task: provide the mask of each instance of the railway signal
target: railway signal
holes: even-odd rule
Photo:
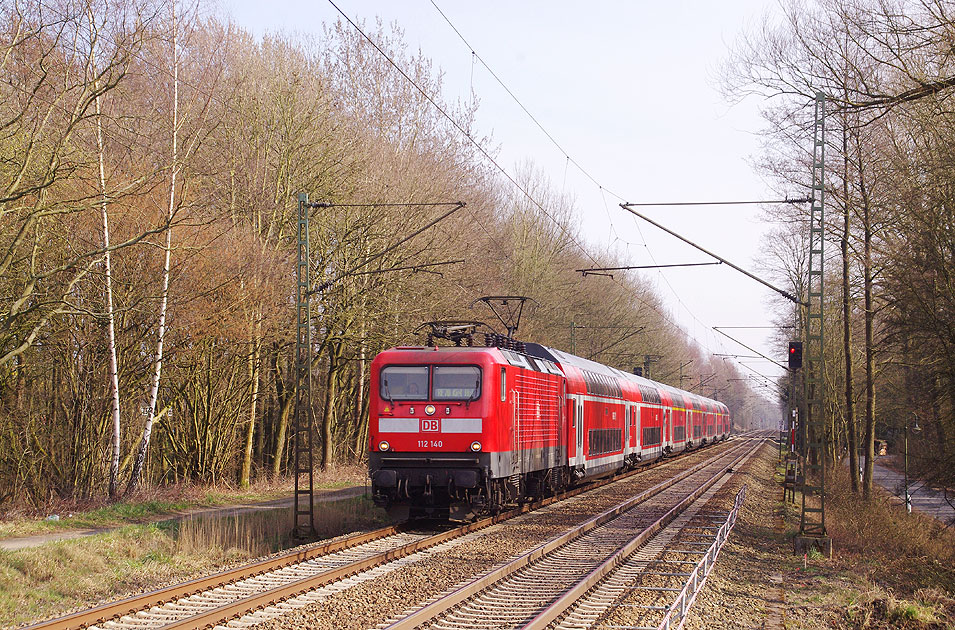
[[[788,361],[788,366],[791,371],[802,367],[803,343],[800,341],[789,342]]]

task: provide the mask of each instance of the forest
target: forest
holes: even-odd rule
[[[764,148],[758,167],[778,188],[809,190],[814,97],[819,93],[826,95],[825,196],[824,399],[828,460],[848,460],[848,471],[863,469],[862,478],[849,473],[852,491],[871,497],[875,440],[888,440],[891,450],[901,455],[907,431],[910,462],[929,483],[955,489],[955,152],[955,54],[955,4],[941,0],[818,0],[811,2],[784,2],[779,17],[765,20],[735,41],[721,70],[721,84],[728,99],[763,98]],[[809,231],[807,213],[787,207],[767,215],[774,226],[764,249],[764,265],[777,281],[805,297]],[[804,313],[781,301],[779,326],[805,321]],[[780,327],[781,341],[789,334]]]
[[[447,319],[483,320],[503,330],[490,313],[470,305],[485,295],[526,295],[533,299],[516,336],[566,349],[629,371],[652,356],[652,377],[726,401],[743,427],[771,408],[727,361],[705,356],[639,276],[582,277],[575,268],[620,262],[614,252],[582,241],[577,210],[530,161],[515,167],[512,183],[488,161],[496,141],[473,128],[476,105],[442,100],[440,70],[426,57],[409,53],[399,26],[363,25],[372,40],[414,80],[414,85],[353,27],[339,22],[310,37],[254,36],[197,3],[143,0],[37,0],[0,3],[0,243],[0,505],[40,507],[53,500],[117,499],[150,485],[223,482],[241,486],[289,474],[291,423],[295,402],[296,286],[299,193],[321,204],[310,213],[312,312],[312,400],[318,467],[362,460],[367,442],[368,365],[376,353],[393,345],[424,342],[417,330],[424,321]]]
[[[40,506],[56,499],[119,498],[146,485],[225,482],[243,486],[288,474],[295,377],[298,194],[323,204],[310,215],[312,306],[312,402],[320,467],[361,460],[366,446],[368,363],[382,348],[423,341],[418,326],[435,319],[495,320],[472,302],[484,295],[527,295],[537,302],[525,312],[517,337],[549,344],[629,371],[653,356],[651,378],[718,398],[729,406],[738,429],[776,423],[780,414],[731,363],[706,354],[674,320],[651,283],[635,273],[584,277],[574,269],[627,264],[611,247],[583,241],[580,211],[531,161],[516,166],[512,183],[487,158],[499,141],[476,128],[479,100],[449,103],[442,98],[442,72],[430,59],[410,51],[398,25],[363,24],[363,28],[414,84],[348,23],[334,23],[312,36],[254,36],[202,4],[167,0],[18,0],[0,2],[0,486],[0,506]],[[911,445],[922,473],[950,486],[955,465],[955,170],[952,159],[955,23],[944,1],[817,0],[782,4],[782,19],[767,20],[731,46],[719,80],[728,98],[765,97],[765,152],[757,165],[779,190],[809,190],[813,98],[821,90],[831,99],[827,124],[827,273],[825,395],[831,458],[871,453],[875,439],[897,440],[907,423],[919,423]],[[802,295],[808,231],[803,207],[766,211],[770,232],[761,272]],[[781,301],[779,326],[792,325],[799,314]],[[780,348],[793,332],[780,327]],[[442,219],[456,201],[466,205]],[[859,488],[871,488],[871,469]]]

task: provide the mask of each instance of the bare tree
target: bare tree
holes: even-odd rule
[[[111,441],[111,455],[108,491],[110,498],[115,498],[118,492],[121,438],[120,395],[119,388],[112,278],[108,202],[108,192],[105,168],[105,150],[103,136],[103,128],[102,95],[97,92],[94,98],[95,108],[95,127],[98,170],[101,198],[103,257],[103,270],[105,282],[106,317],[107,323],[107,349],[109,357],[108,376],[110,391],[112,436]],[[94,81],[93,89],[96,93],[95,77],[96,73],[96,50],[99,44],[100,35],[105,25],[105,18],[98,23],[90,4],[87,8],[89,36],[89,50],[87,68],[89,80]]]
[[[0,14],[4,29],[0,52],[0,69],[8,79],[0,87],[0,151],[4,157],[0,171],[0,218],[4,226],[0,236],[0,276],[4,286],[0,303],[0,366],[25,352],[38,338],[52,318],[75,309],[68,299],[76,286],[100,261],[104,254],[140,242],[151,230],[107,246],[62,247],[70,232],[85,213],[101,207],[102,190],[89,195],[67,185],[70,178],[90,165],[90,156],[74,149],[74,139],[95,111],[97,99],[116,90],[123,81],[140,42],[145,23],[118,25],[111,46],[104,46],[91,77],[84,69],[90,67],[84,50],[73,42],[85,32],[86,8],[82,4],[53,2],[3,4]],[[111,198],[121,196],[139,182],[125,182],[125,188],[110,191]]]
[[[155,353],[152,364],[153,369],[144,410],[145,419],[142,437],[139,444],[126,490],[126,494],[133,492],[139,483],[150,441],[153,424],[157,417],[157,408],[164,358],[164,345],[166,340],[172,253],[173,249],[172,233],[182,203],[178,188],[183,185],[178,181],[186,160],[195,154],[202,139],[210,131],[204,126],[216,91],[216,77],[204,82],[205,77],[197,77],[193,80],[203,85],[197,89],[197,84],[192,84],[194,94],[197,98],[195,104],[193,130],[187,137],[188,141],[184,152],[180,147],[180,137],[183,120],[180,114],[180,51],[183,20],[176,12],[178,0],[172,0],[170,7],[170,25],[172,54],[171,111],[171,124],[169,128],[168,196],[163,222],[164,227],[163,258]],[[192,33],[196,28],[195,11],[198,5],[191,6],[191,16],[185,24]],[[218,70],[212,62],[208,64],[213,67],[212,72],[215,76]]]

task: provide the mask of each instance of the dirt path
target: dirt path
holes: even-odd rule
[[[782,488],[779,480],[775,478],[777,450],[765,445],[759,454],[759,459],[746,469],[741,480],[749,485],[747,496],[735,528],[719,557],[705,587],[690,611],[685,628],[692,630],[749,630],[762,628],[768,630],[816,630],[822,628],[839,628],[839,612],[826,605],[812,605],[799,590],[809,583],[814,584],[818,576],[803,570],[802,559],[794,557],[791,542],[792,515],[782,501]]]

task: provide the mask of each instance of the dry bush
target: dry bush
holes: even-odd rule
[[[901,506],[893,502],[882,492],[868,502],[850,492],[846,479],[842,476],[827,479],[829,490],[829,510],[828,531],[841,549],[866,554],[888,554],[935,561],[950,571],[955,571],[955,531],[945,527],[934,518],[915,512],[907,515]]]
[[[955,616],[955,532],[928,516],[915,512],[907,515],[902,504],[891,500],[884,492],[877,492],[872,500],[866,501],[850,492],[845,474],[827,479],[829,490],[827,529],[840,562],[871,585],[846,610],[847,619],[857,628],[889,627],[898,628],[944,628]]]

